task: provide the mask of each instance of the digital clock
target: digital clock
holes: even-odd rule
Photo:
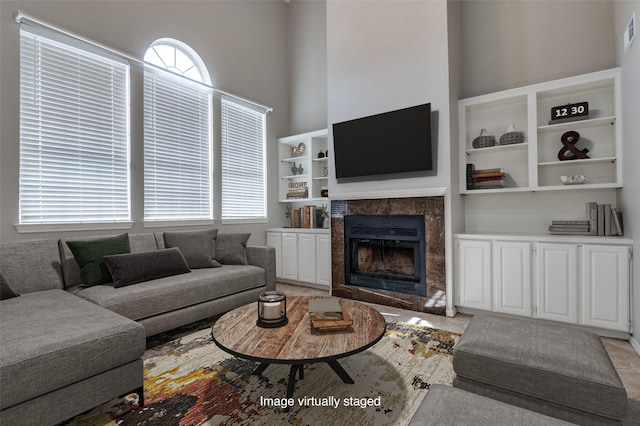
[[[588,118],[589,114],[588,106],[588,102],[579,102],[581,103],[569,104],[561,106],[551,107],[551,120],[548,124],[553,124],[570,121],[583,120]]]

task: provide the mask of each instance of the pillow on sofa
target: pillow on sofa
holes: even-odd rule
[[[245,265],[247,264],[246,251],[246,245],[251,233],[229,233],[227,234],[218,234],[216,241],[216,248],[215,257],[217,261],[223,264],[238,264]]]
[[[210,229],[212,230],[179,232],[164,232],[163,237],[166,247],[169,248],[175,247],[179,248],[188,264],[191,269],[219,267],[223,266],[215,259],[216,237],[219,229]]]
[[[123,234],[118,236],[91,240],[65,241],[80,268],[80,274],[85,285],[95,285],[110,282],[111,276],[103,260],[104,256],[117,254],[130,253],[129,239],[128,234]]]
[[[104,261],[113,279],[114,287],[117,288],[155,279],[185,273],[190,272],[187,262],[178,248],[173,248],[137,253],[110,255],[104,257]]]
[[[9,285],[5,278],[0,273],[0,300],[10,299],[11,298],[19,296],[19,294],[14,291]]]

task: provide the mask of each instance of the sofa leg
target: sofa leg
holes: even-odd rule
[[[144,408],[144,386],[142,386],[135,390],[135,392],[138,396],[138,402],[139,408]]]

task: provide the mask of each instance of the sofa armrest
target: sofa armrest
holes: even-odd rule
[[[265,270],[265,274],[267,290],[276,290],[276,263],[275,248],[266,246],[247,246],[246,249],[247,261],[249,265],[257,266],[262,268]]]

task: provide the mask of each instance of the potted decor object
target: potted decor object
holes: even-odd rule
[[[523,143],[525,139],[524,131],[516,131],[514,124],[510,124],[507,130],[507,132],[502,135],[499,140],[499,144],[502,145],[516,144]]]
[[[480,135],[473,140],[472,144],[473,148],[482,148],[494,146],[496,142],[495,136],[489,135],[486,128],[482,128],[480,134]]]

